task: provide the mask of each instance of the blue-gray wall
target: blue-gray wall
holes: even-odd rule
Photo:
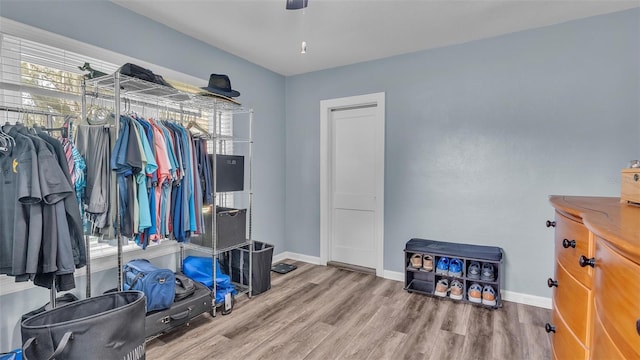
[[[276,244],[276,252],[289,251],[319,257],[319,100],[378,92],[386,92],[385,269],[401,272],[403,243],[412,237],[502,246],[506,254],[506,290],[549,297],[544,281],[552,272],[552,230],[544,229],[544,221],[554,216],[546,198],[550,194],[600,195],[615,196],[619,194],[619,172],[628,160],[640,157],[640,12],[636,9],[454,46],[302,75],[285,78],[106,1],[1,1],[1,16],[205,79],[214,71],[230,74],[234,87],[242,91],[241,102],[255,109],[254,226],[256,239]],[[7,304],[21,301],[18,293],[2,297],[1,310],[21,311]],[[29,309],[47,300],[40,289],[33,289],[42,299],[31,301]],[[95,279],[112,278],[106,271]],[[19,346],[19,338],[9,343]]]
[[[636,9],[459,45],[290,77],[286,78],[286,250],[319,257],[319,166],[319,100],[379,92],[386,92],[385,251],[384,269],[403,272],[403,251],[405,241],[415,237],[463,243],[494,245],[504,248],[506,280],[502,288],[521,293],[550,297],[545,281],[553,272],[553,230],[545,229],[544,222],[554,216],[548,194],[620,196],[620,169],[630,160],[640,156],[640,12]]]

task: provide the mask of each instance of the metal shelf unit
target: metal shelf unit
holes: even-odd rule
[[[212,236],[211,247],[204,247],[186,242],[180,243],[179,266],[181,271],[186,249],[190,249],[209,254],[213,257],[214,265],[221,253],[248,245],[250,254],[253,250],[252,229],[253,200],[252,181],[253,133],[253,110],[245,108],[231,101],[212,96],[191,93],[116,73],[85,80],[82,86],[82,118],[87,120],[88,110],[87,99],[113,102],[113,113],[117,115],[115,121],[116,139],[119,134],[119,115],[124,114],[123,107],[135,106],[175,115],[179,117],[176,121],[183,123],[189,118],[197,117],[201,118],[208,117],[209,132],[207,137],[212,146],[208,146],[209,154],[213,155],[212,174],[212,194],[214,213],[212,217],[211,233],[202,236]],[[248,172],[246,180],[247,186],[243,192],[247,197],[247,241],[222,249],[217,249],[217,217],[215,213],[215,205],[222,202],[230,195],[216,192],[216,156],[227,142],[248,144]],[[248,116],[247,136],[238,137],[220,134],[223,114],[232,116],[232,122],[237,114],[244,114]],[[123,238],[117,228],[115,235],[117,242],[118,289],[122,291],[123,285],[122,270]],[[246,294],[251,297],[252,290],[251,277],[249,277],[249,284],[234,283],[238,289],[239,294]],[[216,316],[216,286],[214,285],[211,293],[212,299],[211,315]],[[117,185],[112,208],[119,209],[119,199]],[[216,284],[216,267],[212,266],[213,284]],[[249,271],[252,272],[252,256],[249,256]],[[118,212],[116,220],[120,223],[120,216]]]

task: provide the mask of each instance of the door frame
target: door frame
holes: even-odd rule
[[[377,211],[375,220],[378,227],[375,232],[376,275],[382,278],[384,270],[384,191],[385,157],[385,92],[324,100],[320,101],[320,264],[327,266],[331,249],[331,232],[333,224],[331,219],[332,199],[332,175],[331,171],[332,131],[330,122],[332,110],[353,108],[376,105],[376,115],[382,118],[380,126],[377,130],[381,136],[377,136],[381,142],[376,148],[377,155],[381,160],[375,170],[377,180],[375,192],[376,200],[379,211]]]

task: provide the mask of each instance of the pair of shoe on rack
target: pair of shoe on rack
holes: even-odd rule
[[[436,274],[449,276],[456,277],[462,277],[463,271],[463,263],[461,259],[455,258],[450,259],[446,257],[441,257],[438,261],[436,269]]]
[[[435,292],[434,290],[434,295],[442,297],[446,297],[448,292],[450,298],[456,300],[462,300],[463,296],[463,284],[458,280],[452,280],[450,287],[447,279],[440,279],[436,285]]]
[[[493,264],[489,263],[482,263],[482,267],[478,261],[472,261],[469,265],[467,275],[468,279],[473,279],[485,281],[495,281],[495,272]]]
[[[478,283],[474,283],[469,287],[468,294],[468,300],[473,303],[480,303],[484,305],[492,306],[496,306],[496,293],[494,288],[489,285],[485,285],[484,288]]]
[[[429,255],[415,254],[411,256],[411,263],[412,267],[420,269],[421,268],[425,270],[426,271],[432,271],[433,269],[433,257]]]

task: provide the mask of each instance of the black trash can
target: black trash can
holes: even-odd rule
[[[273,252],[274,246],[263,242],[253,241],[254,248],[252,260],[252,295],[256,295],[265,292],[271,288],[271,271]],[[232,250],[224,253],[218,258],[223,272],[227,273],[233,281],[241,284],[248,285],[249,280],[248,276],[249,272],[249,244],[241,248]]]

